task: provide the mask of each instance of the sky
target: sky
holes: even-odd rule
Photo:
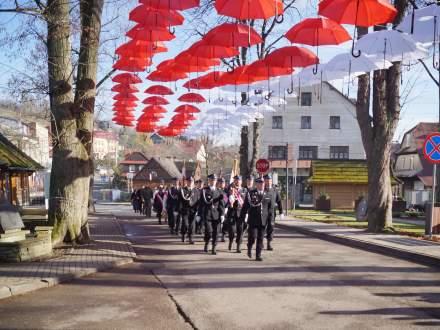
[[[394,139],[400,141],[404,133],[421,121],[439,121],[438,102],[439,104],[438,89],[421,65],[417,64],[411,67],[410,71],[403,70],[403,81],[402,88],[405,99],[401,114],[401,118]],[[136,6],[137,0],[107,0],[103,17],[104,26],[101,41],[105,41],[101,49],[98,77],[103,77],[110,71],[113,61],[111,57],[117,47],[128,40],[124,35],[131,25],[128,19],[128,12]],[[25,45],[16,43],[12,52],[9,45],[4,43],[0,44],[0,99],[18,101],[12,98],[8,86],[8,82],[15,73],[28,74],[25,59],[29,55],[36,41],[28,40]],[[186,18],[185,24],[176,28],[176,39],[167,43],[169,52],[156,55],[153,60],[155,66],[164,60],[172,58],[198,40],[198,37],[189,38],[187,34],[194,29],[196,24],[192,21],[191,14],[183,13]],[[274,31],[275,36],[281,35],[302,19],[309,17],[316,17],[316,0],[298,0],[296,4],[297,10],[292,10],[283,24]],[[24,30],[23,18],[18,15],[0,13],[0,36],[17,34]],[[109,79],[100,91],[97,99],[100,110],[98,115],[102,120],[111,118],[112,93],[110,91],[112,83]],[[319,52],[320,62],[326,62],[339,53],[349,51],[351,45],[350,42],[339,46],[330,46],[320,47]],[[180,104],[176,99],[187,91],[180,86],[187,80],[177,82],[178,91],[168,99],[171,104],[167,107],[169,111],[162,124],[167,123],[173,114],[173,109]],[[138,74],[145,82],[137,87],[142,91],[154,83],[144,79],[149,73],[145,72]],[[0,8],[7,8],[13,4],[14,0],[3,0],[0,4]],[[202,91],[206,98],[214,98],[218,91]],[[217,16],[214,10],[206,20],[214,26],[214,21]],[[336,82],[336,87],[345,91],[347,90],[347,83]],[[232,132],[231,138],[239,140],[239,130]],[[355,97],[356,87],[351,85],[350,97]],[[287,39],[278,42],[277,47],[288,45]],[[200,105],[202,111],[210,108],[211,104]],[[141,101],[146,95],[138,92],[138,96]],[[165,84],[174,89],[174,82]],[[349,32],[353,31],[350,26],[345,26]],[[190,78],[195,78],[196,74],[190,74]]]

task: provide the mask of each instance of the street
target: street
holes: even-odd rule
[[[132,243],[139,259],[133,264],[76,280],[69,283],[0,301],[0,329],[33,329],[37,328],[64,329],[104,328],[125,329],[276,329],[402,329],[440,327],[440,277],[436,269],[312,238],[290,231],[277,229],[274,252],[263,251],[264,261],[259,263],[247,258],[246,253],[238,254],[227,251],[227,243],[220,243],[218,256],[202,253],[203,244],[198,236],[196,245],[191,246],[170,235],[166,225],[159,226],[155,220],[147,220],[135,215],[128,206],[108,206],[99,207],[101,212],[114,212]]]

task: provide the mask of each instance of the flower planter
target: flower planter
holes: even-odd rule
[[[316,199],[315,202],[315,209],[321,211],[330,211],[331,207],[331,203],[330,199]]]

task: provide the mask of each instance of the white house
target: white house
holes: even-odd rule
[[[356,117],[356,111],[354,102],[346,97],[329,83],[322,83],[322,93],[320,86],[305,87],[296,91],[297,97],[288,97],[286,106],[276,107],[277,111],[265,114],[261,131],[260,142],[260,157],[270,160],[272,172],[277,176],[281,186],[285,185],[286,169],[289,168],[289,184],[291,188],[295,171],[297,181],[296,192],[297,200],[306,203],[310,203],[312,198],[312,188],[305,181],[310,175],[311,159],[337,159],[341,160],[365,159],[365,154]],[[249,134],[250,141],[249,145],[251,149],[252,134]]]

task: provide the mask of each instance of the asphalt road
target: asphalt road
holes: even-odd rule
[[[199,237],[197,244],[191,246],[170,235],[165,225],[159,226],[156,221],[135,218],[126,206],[117,206],[116,212],[127,235],[132,241],[139,258],[135,264],[20,297],[0,301],[0,328],[66,328],[81,329],[90,328],[111,329],[176,329],[192,327],[200,329],[403,329],[440,327],[440,270],[304,236],[291,231],[277,230],[274,252],[263,251],[263,263],[248,259],[245,253],[238,254],[227,251],[225,242],[220,244],[218,256],[202,253],[203,245]]]

